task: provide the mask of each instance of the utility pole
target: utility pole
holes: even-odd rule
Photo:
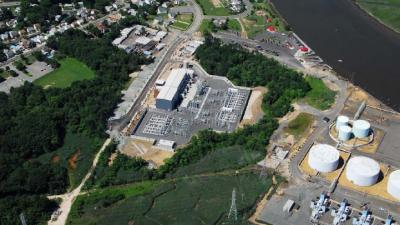
[[[237,220],[237,213],[236,196],[236,189],[234,188],[232,192],[231,204],[230,209],[228,216],[228,220],[229,219],[233,216],[233,218],[236,222]]]

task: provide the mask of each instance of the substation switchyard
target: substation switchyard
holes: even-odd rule
[[[165,80],[161,79],[157,80],[155,87],[155,104],[149,106],[146,111],[142,116],[132,133],[131,137],[135,139],[148,140],[165,150],[174,151],[175,147],[187,143],[194,134],[203,129],[211,129],[222,132],[230,132],[236,129],[243,116],[245,110],[250,96],[251,90],[247,88],[234,86],[226,79],[222,77],[210,76],[193,67],[190,68],[186,67],[171,69],[168,76]],[[169,143],[169,146],[160,145],[159,143]]]

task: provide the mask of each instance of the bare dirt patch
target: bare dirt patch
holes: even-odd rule
[[[262,100],[264,95],[267,91],[267,88],[263,87],[255,87],[252,92],[247,106],[244,114],[243,119],[240,125],[241,126],[249,124],[254,124],[263,116],[262,107],[261,109],[262,104]]]
[[[60,159],[60,156],[56,154],[52,156],[51,161],[53,163],[58,163]]]
[[[223,7],[223,6],[220,0],[211,0],[211,1],[214,6],[214,7],[218,8],[219,7]]]
[[[132,157],[140,157],[147,161],[150,161],[155,164],[156,168],[164,164],[164,160],[171,157],[175,153],[163,150],[162,150],[155,148],[151,142],[140,140],[128,139],[123,147],[121,151],[122,153]]]
[[[266,16],[266,12],[263,10],[259,10],[254,13],[258,16]]]
[[[77,149],[74,153],[68,160],[68,167],[71,169],[76,169],[77,166],[76,163],[78,159],[78,157],[80,153],[80,149]]]

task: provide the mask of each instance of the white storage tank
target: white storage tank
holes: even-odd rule
[[[400,170],[395,170],[397,171],[392,172],[389,177],[387,189],[388,193],[392,195],[394,197],[400,200]]]
[[[330,145],[324,144],[317,144],[312,147],[309,152],[308,159],[308,163],[310,167],[320,172],[331,172],[337,169],[339,162],[340,155],[338,150],[334,147]]]
[[[349,122],[349,118],[346,116],[341,115],[340,117],[339,115],[336,121],[336,131],[337,129],[338,131],[341,126],[348,125]]]
[[[348,162],[346,170],[346,175],[347,179],[356,185],[361,186],[370,186],[376,183],[378,179],[380,172],[380,167],[379,163],[372,159],[367,157],[361,156],[355,156],[357,157],[352,157]]]
[[[369,122],[364,120],[357,120],[353,122],[353,128],[352,128],[354,136],[358,138],[364,138],[369,136],[370,131],[371,127]]]
[[[351,138],[352,134],[352,130],[350,126],[346,125],[344,125],[339,127],[338,138],[341,141],[347,141]]]

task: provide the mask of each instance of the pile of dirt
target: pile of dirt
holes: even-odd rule
[[[68,165],[69,169],[76,169],[77,166],[76,163],[78,159],[78,157],[80,153],[80,149],[77,149],[71,156],[68,160]]]

